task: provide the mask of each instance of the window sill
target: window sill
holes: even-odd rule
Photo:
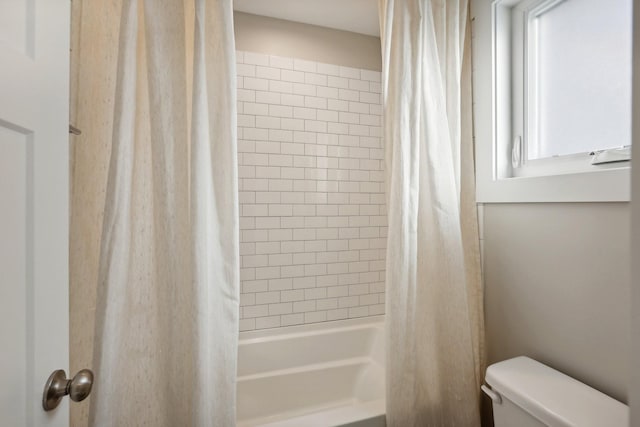
[[[489,176],[478,174],[477,179],[477,203],[524,203],[559,202],[628,202],[630,198],[630,166],[595,171],[543,176],[519,177],[500,179],[493,179]]]
[[[588,173],[596,172],[613,169],[624,169],[630,167],[630,159],[605,162],[594,164],[595,156],[606,156],[605,149],[597,154],[592,155],[587,153],[559,156],[549,158],[530,160],[521,167],[512,169],[513,177],[533,177]]]

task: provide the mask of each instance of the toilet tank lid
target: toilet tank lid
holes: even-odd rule
[[[487,369],[486,382],[496,391],[547,425],[569,427],[619,427],[628,427],[629,411],[627,406],[616,400],[566,375],[530,358],[521,356],[494,364]]]

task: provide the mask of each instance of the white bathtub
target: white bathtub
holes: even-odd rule
[[[327,427],[332,426],[369,427],[385,427],[383,315],[368,318],[329,322],[259,331],[244,332],[240,333],[238,367],[237,414],[238,426],[291,427]]]

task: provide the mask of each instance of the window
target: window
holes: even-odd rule
[[[631,136],[632,0],[473,0],[474,113],[478,169],[478,187],[536,187],[535,196],[516,196],[517,201],[587,201],[628,199],[628,185]],[[596,187],[601,194],[591,196],[579,189],[580,196],[570,195],[572,185]],[[557,194],[560,182],[573,182],[562,195]],[[553,178],[563,175],[575,175],[556,179],[533,179],[542,177]],[[490,127],[483,121],[483,117],[489,119]],[[544,186],[553,194],[546,196]],[[515,181],[516,185],[500,181]]]
[[[590,169],[596,152],[613,149],[618,156],[607,157],[619,161],[628,150],[619,148],[631,145],[631,0],[529,0],[517,3],[511,10],[512,67],[511,78],[513,87],[512,112],[513,134],[512,164],[514,176],[570,172]],[[599,155],[600,162],[607,156]],[[554,158],[553,162],[541,160]]]

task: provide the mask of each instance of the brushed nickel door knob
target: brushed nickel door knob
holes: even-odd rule
[[[64,370],[57,370],[52,373],[45,385],[43,396],[43,407],[46,412],[52,410],[57,407],[64,396],[68,395],[73,401],[78,402],[83,400],[88,397],[91,391],[94,378],[92,371],[88,369],[82,369],[70,380],[66,378],[66,374]]]

